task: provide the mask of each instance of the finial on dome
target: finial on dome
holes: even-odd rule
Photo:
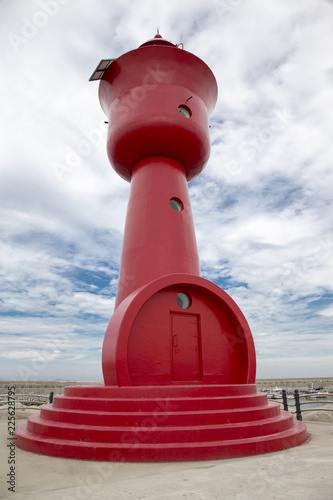
[[[148,41],[141,45],[139,46],[142,47],[153,45],[162,45],[176,47],[178,46],[164,39],[161,35],[159,31],[159,28],[157,28],[157,32],[153,39],[148,40]]]
[[[162,38],[162,37],[159,32],[159,28],[157,28],[157,33],[154,38]]]

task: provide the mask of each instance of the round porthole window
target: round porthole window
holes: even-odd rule
[[[190,118],[192,114],[190,108],[188,106],[184,105],[180,105],[178,108],[179,113],[186,118]]]
[[[181,292],[177,294],[177,302],[180,308],[184,309],[188,309],[190,307],[191,303],[191,299],[190,295],[184,292]]]
[[[174,210],[178,212],[182,211],[184,207],[182,201],[178,198],[171,198],[169,204],[170,202],[170,205]]]

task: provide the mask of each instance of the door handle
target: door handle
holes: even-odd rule
[[[177,335],[174,335],[173,338],[173,346],[176,347],[178,346],[178,340]]]

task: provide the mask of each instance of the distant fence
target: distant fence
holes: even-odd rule
[[[16,403],[21,403],[27,406],[36,405],[42,405],[48,402],[52,403],[53,399],[54,392],[50,392],[50,395],[24,394],[16,394],[10,399],[14,399]],[[8,401],[8,394],[0,394],[0,409],[1,405],[5,405]]]
[[[302,420],[302,412],[317,411],[333,411],[333,408],[321,407],[309,408],[308,410],[300,407],[307,404],[314,404],[314,401],[300,401],[301,398],[306,398],[313,397],[318,398],[318,396],[323,397],[333,397],[333,393],[322,393],[304,394],[300,395],[298,390],[296,388],[292,396],[288,396],[286,391],[284,388],[282,391],[281,397],[277,396],[274,394],[267,394],[267,398],[270,399],[279,401],[280,400],[283,402],[284,410],[289,411],[292,413],[296,413],[296,417],[298,420]],[[325,399],[325,404],[333,404],[333,401],[329,401]],[[293,407],[293,410],[289,410],[289,407]],[[294,401],[294,404],[290,403],[290,401]]]

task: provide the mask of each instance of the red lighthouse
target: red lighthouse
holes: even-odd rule
[[[210,149],[208,118],[216,103],[217,85],[213,73],[202,60],[156,35],[154,39],[144,44],[138,49],[125,54],[112,63],[105,72],[100,83],[99,94],[102,107],[110,120],[107,145],[109,158],[116,172],[131,183],[115,311],[105,337],[103,349],[103,366],[104,378],[106,385],[158,385],[186,383],[210,384],[251,383],[255,381],[255,355],[251,333],[243,316],[235,304],[222,290],[200,277],[200,269],[187,183],[201,172],[208,160]]]
[[[100,80],[99,94],[101,105],[109,120],[107,151],[112,166],[120,176],[131,183],[115,309],[105,335],[102,359],[105,386],[101,387],[66,387],[64,396],[56,396],[52,405],[43,406],[40,416],[30,417],[27,426],[17,429],[18,445],[30,451],[65,457],[99,460],[192,460],[238,456],[274,451],[302,443],[308,438],[304,424],[294,421],[290,413],[281,411],[278,403],[268,403],[266,395],[255,392],[255,352],[251,331],[240,309],[224,291],[201,276],[187,183],[200,173],[208,160],[210,151],[208,118],[217,100],[217,85],[213,74],[206,64],[194,55],[167,41],[157,34],[155,38],[115,60],[101,61],[92,78]]]

